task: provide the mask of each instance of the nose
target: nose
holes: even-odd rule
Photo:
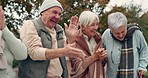
[[[57,14],[54,16],[59,19],[60,17],[61,19],[61,15]]]
[[[94,29],[98,29],[98,25],[96,25],[95,24]]]
[[[122,32],[121,34],[120,32],[119,37],[122,38],[123,36]]]

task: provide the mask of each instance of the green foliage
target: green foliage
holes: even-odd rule
[[[148,78],[148,72],[146,72],[144,76],[144,78]],[[147,69],[148,69],[148,68],[147,67]]]
[[[127,17],[128,21],[128,23],[135,23],[139,24],[142,29],[142,31],[144,35],[147,42],[148,42],[148,30],[147,32],[148,28],[148,22],[147,17],[148,19],[148,13],[144,13],[141,17],[140,14],[142,13],[142,9],[141,6],[132,4],[130,4],[127,8],[122,6],[117,7],[119,6],[114,6],[112,10],[108,12],[104,13],[100,16],[100,20],[101,20],[100,24],[102,27],[102,32],[100,33],[104,32],[104,31],[107,27],[107,17],[110,13],[117,12],[121,12]]]
[[[91,2],[88,0],[83,1],[85,0],[60,0],[61,3],[64,8],[63,16],[62,17],[62,21],[61,19],[60,23],[62,26],[64,22],[68,23],[69,22],[68,19],[70,19],[71,16],[75,15],[79,16],[82,11],[86,10],[90,10],[95,12],[96,14],[101,15],[102,14],[104,9],[106,5],[104,4],[106,4],[110,1],[108,0],[92,0],[92,2]],[[98,6],[95,6],[95,4],[98,4]]]

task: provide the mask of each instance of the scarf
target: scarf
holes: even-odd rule
[[[127,29],[127,33],[124,39],[125,40],[120,41],[118,40],[112,35],[113,38],[118,41],[121,42],[122,45],[121,52],[120,62],[118,67],[117,74],[116,78],[133,78],[134,76],[134,62],[133,47],[133,42],[132,38],[133,40],[132,36],[135,30],[141,30],[138,26],[128,25]]]

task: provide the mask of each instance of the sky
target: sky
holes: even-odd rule
[[[122,6],[128,5],[132,3],[135,5],[141,5],[141,6],[143,10],[143,12],[147,12],[148,10],[148,0],[110,0],[110,2],[108,4],[106,9],[107,11],[111,9],[111,7],[115,5],[119,6],[123,5]]]

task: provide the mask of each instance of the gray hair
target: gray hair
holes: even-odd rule
[[[84,11],[80,14],[79,19],[80,25],[91,25],[94,20],[97,19],[99,23],[99,19],[98,16],[94,13],[90,11]]]
[[[127,26],[127,19],[125,15],[124,15],[120,12],[116,12],[114,13],[110,13],[112,14],[108,15],[108,24],[110,28],[116,29],[120,27],[122,25]]]

